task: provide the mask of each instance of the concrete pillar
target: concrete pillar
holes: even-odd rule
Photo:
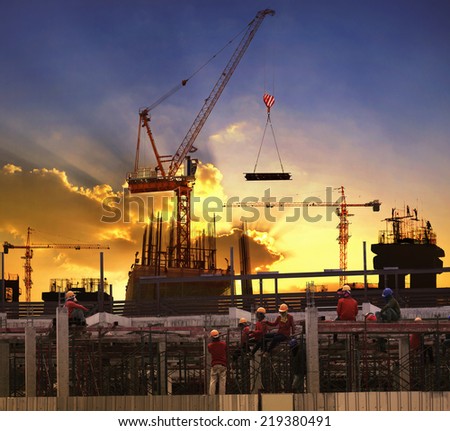
[[[305,320],[306,342],[307,383],[306,388],[308,393],[320,393],[319,355],[318,322],[318,311],[316,307],[306,307]]]
[[[409,351],[410,353],[409,337],[408,335],[399,337],[399,361],[400,371],[399,375],[401,386],[400,390],[410,390],[411,385],[410,376],[409,360],[410,358]],[[405,382],[406,384],[407,387],[405,387]]]
[[[56,355],[57,371],[57,397],[69,397],[69,329],[67,309],[64,307],[56,309],[56,343],[57,351]]]
[[[36,372],[37,368],[36,361],[36,329],[30,326],[25,328],[25,391],[26,397],[33,397],[37,396],[36,387]]]
[[[10,349],[9,342],[5,341],[0,341],[0,397],[10,397],[10,385],[9,387],[10,373],[9,359]]]

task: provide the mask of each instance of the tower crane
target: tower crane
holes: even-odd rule
[[[103,246],[99,244],[31,244],[31,234],[33,230],[32,228],[28,227],[27,234],[27,240],[25,245],[14,245],[8,242],[4,242],[3,246],[5,255],[9,253],[9,249],[25,249],[25,254],[22,258],[25,260],[24,267],[25,272],[24,281],[26,293],[26,303],[31,301],[32,278],[31,275],[32,273],[31,260],[33,256],[33,249],[73,249],[77,250],[86,249],[109,249],[109,246]]]
[[[224,206],[247,207],[276,207],[280,208],[289,207],[335,207],[337,216],[339,217],[339,225],[338,223],[339,234],[337,239],[339,244],[339,268],[345,272],[347,269],[347,247],[349,239],[349,224],[348,217],[355,215],[349,213],[349,207],[372,207],[374,212],[379,212],[381,204],[380,200],[375,200],[365,203],[347,203],[345,193],[344,187],[342,186],[338,188],[341,197],[335,202],[315,202],[317,201],[287,202],[280,201],[278,202],[266,202],[262,201],[248,202],[235,202]],[[340,284],[341,286],[346,283],[346,276],[342,275],[340,278]]]
[[[191,159],[188,154],[195,151],[194,143],[209,116],[256,33],[266,16],[276,14],[272,9],[265,9],[258,12],[254,19],[250,22],[244,35],[226,66],[184,138],[173,156],[160,155],[150,127],[150,107],[139,111],[139,128],[134,171],[127,174],[127,180],[129,192],[134,193],[174,191],[176,196],[177,229],[176,244],[176,267],[190,267],[190,196],[195,179],[196,161]],[[155,169],[139,167],[140,132],[142,128],[146,130],[157,164]],[[184,173],[179,172],[186,161]],[[187,81],[183,81],[181,85],[185,85]]]

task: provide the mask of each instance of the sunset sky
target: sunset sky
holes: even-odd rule
[[[203,199],[195,213],[200,214],[205,197],[216,197],[221,201],[269,195],[299,201],[313,196],[327,201],[327,190],[333,190],[333,200],[339,197],[337,188],[344,185],[348,203],[364,203],[378,198],[382,203],[379,214],[368,208],[355,208],[351,218],[348,269],[363,269],[362,243],[368,243],[368,265],[372,268],[370,244],[376,242],[393,208],[417,208],[419,217],[431,222],[441,247],[450,254],[449,210],[450,206],[450,3],[446,0],[271,0],[184,1],[150,0],[30,1],[2,2],[0,18],[0,182],[0,240],[24,245],[28,226],[33,227],[33,243],[103,243],[111,247],[104,251],[106,277],[114,287],[114,297],[123,300],[128,272],[141,241],[144,224],[134,217],[112,222],[101,205],[105,198],[122,197],[127,172],[133,170],[140,108],[149,106],[199,68],[244,29],[260,9],[273,8],[277,14],[266,18],[197,139],[195,156],[201,160],[194,193]],[[322,217],[315,223],[304,216],[288,222],[289,211],[280,212],[275,223],[263,215],[248,226],[255,241],[253,269],[286,272],[316,271],[339,267],[338,218],[323,209],[311,210],[309,215]],[[174,154],[237,45],[240,36],[180,90],[152,111],[152,129],[161,154]],[[36,250],[33,259],[33,300],[40,300],[40,292],[47,289],[50,278],[99,277],[99,251]],[[267,116],[262,97],[265,91],[276,96],[271,117],[284,169],[292,174],[291,182],[245,182],[244,173],[253,171]],[[235,227],[240,227],[241,209],[232,209],[230,219],[217,222],[221,250],[218,263],[223,268],[231,245],[237,250]],[[280,166],[271,133],[266,133],[257,171],[280,172]],[[12,250],[5,258],[5,273],[23,276],[23,250]],[[450,279],[440,275],[438,285],[450,287]],[[306,279],[296,286],[303,289]],[[193,226],[194,233],[203,227]],[[225,209],[217,213],[224,218]],[[443,265],[450,266],[447,256]]]

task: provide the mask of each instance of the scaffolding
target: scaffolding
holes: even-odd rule
[[[71,396],[128,395],[176,395],[207,394],[210,362],[207,352],[208,338],[204,328],[131,328],[109,327],[105,328],[71,328],[69,332],[69,390]],[[436,319],[418,325],[413,322],[399,323],[397,329],[389,324],[356,322],[348,323],[320,323],[318,336],[320,392],[421,391],[450,391],[450,351],[448,325]],[[306,338],[303,329],[296,336],[299,353],[295,354],[290,343],[284,341],[268,355],[258,351],[255,355],[240,350],[240,332],[232,327],[224,331],[228,348],[227,394],[306,392],[307,385],[306,360]],[[55,332],[51,330],[36,334],[36,395],[44,397],[57,396],[57,350]],[[23,338],[15,336],[9,343],[9,392],[12,397],[25,397],[25,347]],[[414,331],[420,335],[420,346],[409,349],[409,334]]]

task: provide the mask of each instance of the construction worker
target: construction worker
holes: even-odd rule
[[[409,340],[410,350],[413,351],[418,351],[418,350],[421,346],[422,342],[421,338],[422,338],[420,333],[413,333],[409,335]],[[413,322],[420,322],[422,321],[421,317],[416,317]]]
[[[265,319],[266,309],[263,307],[259,307],[256,311],[256,318],[257,320],[255,324],[255,329],[249,332],[249,336],[255,340],[255,344],[251,351],[252,356],[261,348],[265,347],[265,337],[267,333],[267,320]]]
[[[383,291],[382,296],[385,300],[386,304],[381,310],[376,312],[377,321],[390,323],[391,322],[396,322],[400,319],[401,315],[400,307],[396,299],[394,298],[392,289],[386,287]]]
[[[218,330],[214,329],[210,332],[211,341],[208,345],[208,350],[211,355],[211,362],[210,381],[209,394],[212,395],[216,394],[216,390],[217,382],[219,382],[219,394],[222,395],[226,393],[227,365],[227,346],[225,342],[220,340],[220,334]]]
[[[266,350],[267,353],[271,352],[274,348],[282,342],[288,340],[295,332],[295,328],[294,319],[292,315],[288,314],[288,304],[281,304],[279,308],[279,315],[274,322],[267,321],[267,325],[273,327],[278,327],[277,333],[273,334],[267,334],[266,337],[267,339],[270,335],[271,341]]]
[[[350,285],[346,284],[340,289],[340,293],[338,295],[339,298],[337,304],[337,316],[336,321],[356,321],[356,317],[358,313],[358,304],[356,300],[351,296],[351,290]],[[333,341],[336,342],[338,341],[338,335],[335,333],[333,337]]]
[[[78,303],[75,293],[72,291],[68,291],[65,295],[65,306],[68,310],[69,323],[71,322],[78,326],[85,326],[86,324],[85,312],[89,311],[89,309]]]
[[[412,333],[409,337],[410,351],[420,359],[421,358],[423,359],[423,363],[433,363],[434,357],[433,352],[433,348],[426,342],[426,338],[424,334],[418,333]],[[422,322],[422,317],[416,317],[413,322]]]
[[[337,320],[344,321],[356,321],[356,317],[358,313],[358,304],[356,300],[351,296],[351,290],[350,286],[346,284],[342,289],[342,296],[338,299],[337,308]]]
[[[246,354],[249,350],[249,346],[250,338],[249,336],[250,332],[250,324],[245,317],[239,319],[238,327],[240,330],[240,341],[239,348],[233,352],[233,362],[236,362],[239,357]]]

